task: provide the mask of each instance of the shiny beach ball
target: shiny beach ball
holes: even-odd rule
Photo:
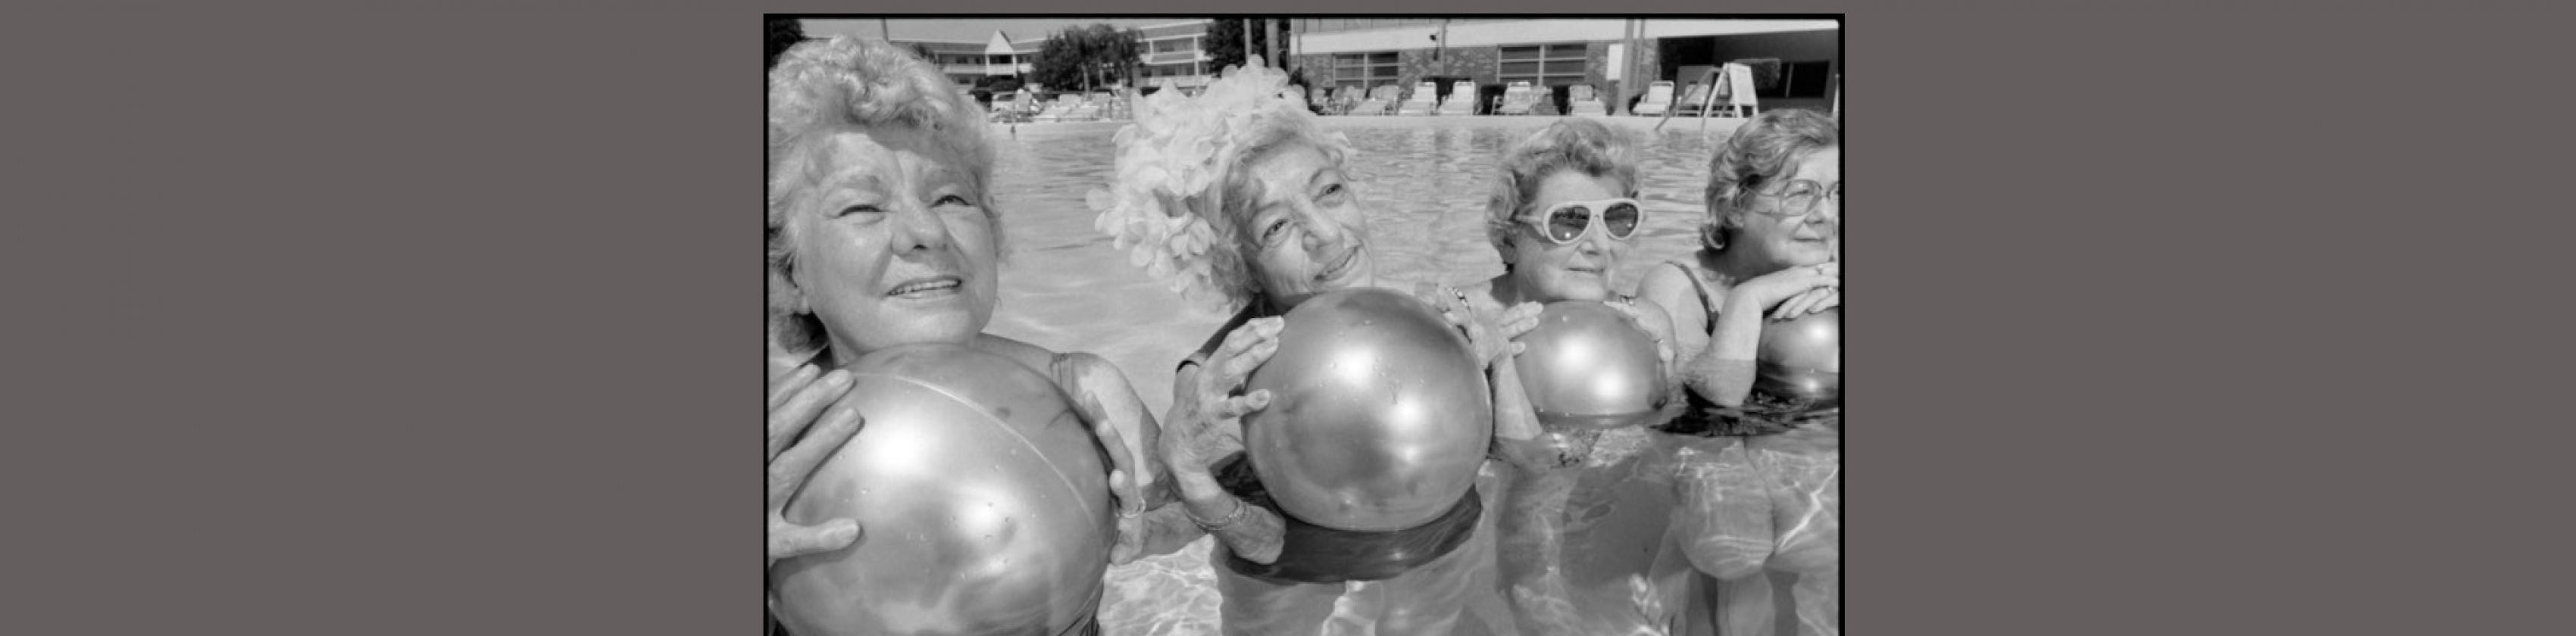
[[[851,548],[781,560],[769,570],[774,612],[797,636],[874,635],[1050,634],[1090,617],[1101,592],[1116,527],[1104,452],[1062,391],[1045,376],[1012,360],[959,345],[925,344],[882,349],[847,366],[853,386],[839,405],[854,407],[866,420],[854,438],[823,463],[784,510],[787,520],[805,525],[833,518],[855,518],[863,533]]]
[[[1527,347],[1516,359],[1519,378],[1542,424],[1550,430],[1615,428],[1640,424],[1656,415],[1668,398],[1666,377],[1654,340],[1625,315],[1598,301],[1561,301],[1545,306],[1537,327],[1518,340]]]
[[[1757,389],[1822,403],[1839,404],[1840,336],[1840,307],[1782,322],[1766,323],[1762,333],[1757,370]]]
[[[1257,477],[1282,509],[1306,523],[1343,530],[1386,531],[1415,527],[1448,512],[1473,484],[1490,442],[1493,415],[1487,382],[1464,336],[1429,304],[1397,292],[1377,288],[1332,291],[1304,301],[1285,315],[1276,354],[1250,376],[1246,389],[1271,391],[1271,404],[1243,419],[1245,450]]]

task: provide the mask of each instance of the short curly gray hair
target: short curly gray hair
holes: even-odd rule
[[[1262,194],[1260,184],[1246,167],[1254,161],[1275,152],[1302,145],[1318,150],[1335,170],[1347,170],[1351,149],[1341,140],[1322,131],[1314,115],[1294,111],[1281,116],[1256,118],[1239,140],[1238,151],[1220,158],[1224,165],[1218,187],[1222,189],[1218,214],[1211,227],[1218,242],[1229,249],[1211,251],[1206,257],[1227,309],[1240,309],[1265,292],[1253,270],[1260,247],[1251,233],[1244,231]]]
[[[1726,241],[1720,217],[1747,204],[1752,194],[1786,171],[1796,158],[1818,150],[1840,147],[1839,125],[1835,120],[1814,111],[1801,109],[1776,109],[1767,111],[1735,130],[1711,158],[1709,178],[1703,197],[1712,215],[1702,235],[1704,246],[1721,250]]]
[[[768,74],[766,250],[771,337],[780,348],[791,353],[810,353],[826,342],[819,318],[796,310],[789,300],[795,261],[783,229],[787,213],[805,200],[827,166],[821,165],[814,142],[840,132],[901,127],[931,132],[935,144],[967,164],[959,167],[997,229],[992,233],[999,253],[999,211],[987,195],[995,156],[980,109],[943,74],[911,52],[884,42],[840,36],[803,42],[786,51]]]
[[[1535,195],[1545,179],[1560,170],[1571,169],[1590,177],[1609,177],[1618,180],[1624,195],[1633,196],[1638,187],[1638,149],[1634,140],[1599,122],[1586,119],[1565,119],[1556,122],[1506,151],[1499,164],[1503,176],[1495,185],[1489,201],[1488,235],[1497,250],[1508,248],[1509,237],[1518,225],[1513,219]]]

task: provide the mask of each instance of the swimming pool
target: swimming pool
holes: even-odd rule
[[[1097,352],[1122,369],[1157,417],[1169,406],[1174,365],[1222,323],[1226,315],[1184,299],[1139,267],[1093,226],[1096,215],[1083,204],[1086,192],[1103,187],[1113,173],[1112,139],[1121,124],[1103,122],[997,128],[996,199],[1002,211],[1008,249],[1002,265],[1002,291],[990,332],[1056,349]],[[1466,285],[1498,275],[1502,267],[1482,228],[1497,158],[1503,149],[1557,117],[1327,118],[1325,128],[1345,133],[1354,147],[1351,176],[1368,217],[1381,278]],[[1734,122],[1675,120],[1656,133],[1651,118],[1616,118],[1613,125],[1639,130],[1644,140],[1640,197],[1649,215],[1613,276],[1617,288],[1632,291],[1647,267],[1695,249],[1709,152]],[[1101,620],[1111,636],[1217,633],[1217,601],[1205,537],[1181,552],[1110,569]],[[1469,609],[1497,634],[1515,634],[1496,599],[1482,599]],[[1366,624],[1337,617],[1328,633],[1369,634]],[[1131,451],[1145,451],[1130,435]],[[1354,593],[1345,603],[1366,601]]]

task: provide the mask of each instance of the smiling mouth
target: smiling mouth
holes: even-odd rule
[[[1317,276],[1316,280],[1332,280],[1350,268],[1361,251],[1360,247],[1355,246],[1331,266]]]
[[[950,293],[962,286],[962,280],[951,275],[910,281],[896,287],[887,293],[888,296],[901,297],[927,297]]]

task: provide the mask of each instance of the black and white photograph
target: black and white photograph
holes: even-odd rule
[[[1809,636],[1841,633],[1842,16],[1355,17],[770,15],[766,16],[767,631],[798,636],[915,635],[1502,635]]]

